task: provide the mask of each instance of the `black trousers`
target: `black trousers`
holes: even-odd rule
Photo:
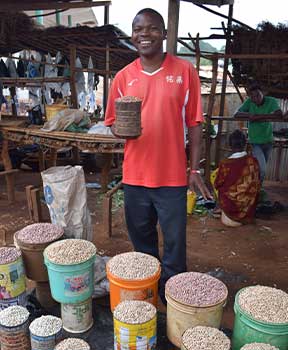
[[[164,287],[165,283],[170,277],[182,272],[186,272],[186,219],[187,187],[168,187],[150,188],[139,186],[124,185],[124,197],[126,222],[128,230],[129,236],[133,244],[135,251],[141,252],[152,255],[160,260],[162,264],[162,270],[160,284],[160,289]],[[160,259],[158,244],[158,233],[156,227],[158,220],[162,231],[164,246],[162,259]]]

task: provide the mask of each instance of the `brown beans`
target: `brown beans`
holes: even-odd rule
[[[143,101],[139,98],[135,96],[124,96],[119,98],[118,98],[114,101],[119,102],[124,102],[128,103],[135,102],[139,102]]]
[[[172,277],[167,281],[165,288],[165,293],[177,301],[186,304],[193,306],[207,306],[219,303],[226,298],[228,293],[227,288],[224,283],[217,279],[209,275],[203,273],[193,272],[185,272]]]
[[[32,244],[36,244],[47,243],[52,242],[58,239],[63,235],[64,231],[62,227],[49,223],[36,223],[27,226],[21,230],[16,233],[16,238],[24,243]]]
[[[4,264],[8,264],[13,262],[17,260],[21,255],[21,251],[19,249],[12,247],[0,247],[0,265]]]

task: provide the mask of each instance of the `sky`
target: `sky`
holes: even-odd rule
[[[238,20],[245,23],[256,29],[257,24],[263,21],[268,21],[274,24],[283,23],[288,24],[287,18],[288,8],[288,0],[234,0],[234,8],[233,17]],[[180,10],[178,36],[187,37],[189,32],[194,37],[199,32],[201,37],[207,36],[212,34],[223,34],[222,30],[212,30],[211,28],[217,28],[221,27],[221,21],[227,22],[225,19],[201,9],[189,2],[180,1]],[[127,35],[131,35],[131,24],[134,17],[138,11],[145,7],[150,7],[161,13],[167,25],[168,7],[168,0],[112,0],[112,4],[110,7],[110,24],[115,25],[124,31]],[[96,15],[99,25],[103,25],[104,14],[103,7],[94,7],[94,11]],[[209,7],[228,16],[228,4],[221,7],[214,6]],[[220,49],[225,42],[221,40],[214,40],[209,43]]]

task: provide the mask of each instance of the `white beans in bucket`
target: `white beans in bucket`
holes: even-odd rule
[[[230,350],[231,343],[228,337],[222,332],[215,328],[210,327],[196,326],[197,327],[187,329],[183,334],[182,339],[181,350]]]
[[[279,350],[279,348],[271,345],[270,344],[260,343],[249,343],[251,344],[247,344],[240,348],[242,349],[239,350]]]
[[[240,292],[238,300],[239,307],[247,314],[259,321],[277,324],[283,323],[288,323],[288,294],[282,290],[270,287],[257,285],[258,286],[251,286],[244,289]]]
[[[28,329],[29,323],[29,313],[27,309],[21,306],[11,306],[0,312],[0,342],[2,350],[31,350],[30,344],[29,333]]]
[[[228,291],[224,283],[217,279],[207,274],[196,272],[185,272],[172,277],[168,280],[165,286],[165,295],[167,302],[167,336],[172,343],[180,348],[182,335],[186,329],[198,326],[205,326],[219,328],[222,320],[223,308],[226,302]]]
[[[77,338],[68,338],[66,339],[65,339],[59,343],[58,344],[55,348],[55,350],[90,350],[90,347],[88,343],[81,339]]]
[[[243,346],[242,347],[240,350],[278,350],[280,349],[272,345],[263,343],[251,343]]]
[[[113,313],[114,325],[114,349],[124,349],[128,350],[132,349],[143,350],[149,350],[156,349],[157,335],[157,310],[153,305],[145,301],[131,300],[126,300],[117,305]]]
[[[36,319],[31,323],[29,328],[30,332],[31,342],[31,350],[54,350],[57,343],[61,340],[62,334],[62,321],[60,318],[53,316],[49,315],[47,316],[42,316]]]

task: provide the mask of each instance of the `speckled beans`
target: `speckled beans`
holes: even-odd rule
[[[247,344],[240,348],[242,349],[239,350],[278,350],[280,349],[276,347],[268,344],[262,343],[249,343],[251,344]]]
[[[187,329],[184,333],[182,337],[182,341],[181,350],[230,350],[231,343],[228,337],[222,332],[215,328],[198,326],[196,327]]]
[[[28,328],[29,324],[28,317],[29,319],[29,313],[27,309],[23,307],[19,306],[11,306],[0,312],[0,336],[1,350],[31,350],[30,341]]]
[[[55,348],[55,350],[90,350],[90,347],[88,343],[81,339],[77,338],[68,338],[58,343],[58,344]]]
[[[245,288],[240,292],[238,300],[239,306],[243,311],[251,316],[256,320],[264,322],[279,324],[280,323],[288,323],[288,294],[281,290],[275,288],[257,285]]]

